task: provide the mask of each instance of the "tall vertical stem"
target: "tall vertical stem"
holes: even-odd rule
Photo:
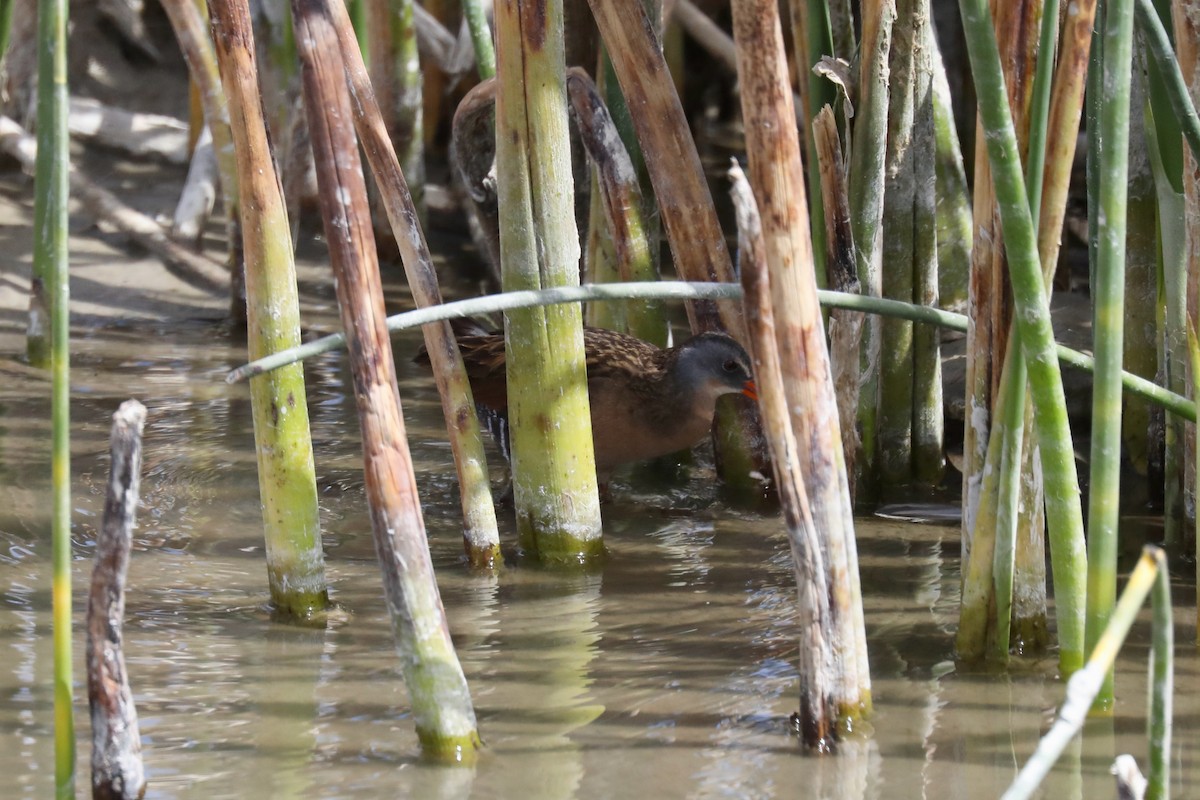
[[[1082,599],[1085,593],[1086,559],[1079,488],[1060,370],[1054,355],[1054,339],[1029,206],[1026,198],[1017,141],[1007,98],[998,48],[985,0],[959,0],[983,124],[1009,260],[1020,340],[1028,365],[1046,483],[1047,515],[1050,531],[1060,643],[1060,666],[1064,673],[1074,672],[1082,663],[1084,653]]]
[[[52,461],[52,607],[54,654],[55,783],[58,797],[74,797],[75,751],[73,713],[71,583],[70,391],[70,324],[68,258],[69,155],[68,150],[66,41],[67,0],[40,0],[38,8],[38,77],[34,228],[34,300],[39,293],[37,283],[44,281],[44,297],[49,317],[49,364],[51,371]]]
[[[580,251],[573,211],[573,185],[570,166],[561,0],[503,0],[496,5],[499,92],[496,107],[496,153],[503,288],[508,291],[577,284]],[[553,561],[573,561],[597,555],[601,545],[600,515],[585,369],[580,309],[573,305],[510,311],[506,316],[506,362],[513,455],[514,496],[520,535],[542,558]]]

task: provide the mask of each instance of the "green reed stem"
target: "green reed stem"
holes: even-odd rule
[[[579,242],[571,201],[573,196],[566,98],[562,0],[501,1],[495,6],[499,51],[496,111],[496,152],[503,285],[506,290],[527,290],[578,283]],[[561,562],[584,561],[601,552],[601,525],[587,387],[580,308],[553,306],[506,314],[506,351],[511,428],[514,500],[521,539],[544,560]]]
[[[0,64],[2,64],[7,54],[11,30],[13,8],[15,4],[15,0],[0,0]]]
[[[1185,140],[1196,157],[1200,160],[1200,118],[1193,104],[1168,34],[1161,20],[1152,0],[1134,0],[1138,26],[1162,81],[1166,97],[1170,104]]]
[[[1173,657],[1174,637],[1169,573],[1164,552],[1155,547],[1152,552],[1158,568],[1152,596],[1153,630],[1151,677],[1151,701],[1149,725],[1150,747],[1146,800],[1165,800],[1169,797],[1170,757],[1172,730],[1174,671]]]
[[[74,797],[75,759],[72,665],[70,429],[70,371],[68,243],[69,158],[67,120],[67,0],[40,0],[38,7],[38,49],[37,150],[35,171],[34,274],[44,277],[49,310],[52,438],[52,609],[54,654],[55,784],[58,797]]]
[[[1081,729],[1094,699],[1099,692],[1132,625],[1146,598],[1159,580],[1165,579],[1165,560],[1159,547],[1147,546],[1133,571],[1108,623],[1085,666],[1073,674],[1066,687],[1066,699],[1051,729],[1040,741],[1034,753],[1002,796],[1001,800],[1026,800],[1032,796],[1069,743]]]
[[[1133,10],[1128,3],[1110,3],[1105,10],[1103,69],[1103,104],[1101,108],[1101,139],[1103,143],[1099,179],[1100,213],[1104,223],[1092,229],[1091,235],[1097,239],[1098,260],[1093,288],[1096,371],[1093,386],[1091,473],[1089,512],[1087,607],[1087,645],[1094,645],[1106,624],[1116,598],[1117,544],[1119,513],[1122,395],[1120,381],[1123,351],[1123,339],[1130,88],[1132,55]],[[1110,710],[1113,700],[1113,679],[1110,673],[1097,701],[1100,707]]]
[[[1021,468],[1023,463],[1025,396],[1028,379],[1027,365],[1019,344],[1019,331],[1014,331],[1010,349],[1013,355],[1008,361],[1010,373],[1002,372],[1002,391],[1006,395],[1002,413],[997,406],[997,423],[991,435],[1001,437],[998,491],[996,508],[993,582],[995,593],[996,625],[990,656],[998,663],[1007,664],[1010,646],[1016,546],[1020,520],[1021,493],[1023,486]],[[1025,189],[1036,236],[1040,212],[1050,104],[1050,94],[1058,21],[1057,0],[1048,0],[1042,10],[1042,24],[1030,112],[1029,147],[1025,169]],[[977,524],[976,537],[982,535]],[[1027,503],[1026,507],[1032,509],[1034,503]]]
[[[1060,645],[1060,665],[1065,675],[1075,671],[1083,661],[1084,605],[1086,557],[1079,487],[1060,370],[1055,356],[1053,334],[1034,228],[1021,174],[1021,163],[990,13],[985,0],[959,0],[992,170],[997,202],[1005,234],[1021,346],[1027,360],[1033,400],[1035,406],[1046,487],[1047,518],[1050,530]]]
[[[463,12],[467,21],[475,53],[477,70],[481,80],[486,80],[496,76],[496,56],[492,35],[481,0],[463,0]]]
[[[638,283],[589,285],[512,292],[451,302],[401,313],[387,318],[389,332],[395,332],[442,320],[491,314],[515,308],[554,304],[644,298],[688,300],[707,299],[738,299],[743,295],[740,285],[727,283],[662,281]],[[823,306],[896,316],[965,333],[968,319],[960,313],[845,292],[818,290],[818,298]],[[244,365],[228,373],[225,379],[228,383],[236,383],[261,373],[345,347],[344,334],[331,334],[311,342]],[[1122,382],[1127,391],[1151,400],[1184,419],[1193,422],[1198,418],[1194,402],[1134,374],[1124,373]],[[1065,364],[1088,371],[1094,368],[1093,357],[1056,343],[1056,357]]]

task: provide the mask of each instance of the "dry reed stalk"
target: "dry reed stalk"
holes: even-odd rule
[[[966,426],[964,442],[963,561],[968,560],[978,515],[983,474],[999,383],[1009,341],[1012,313],[999,212],[995,199],[982,124],[977,121],[974,201],[975,233],[968,293],[968,317]],[[1021,155],[1024,159],[1028,138],[1028,116],[1041,15],[1041,3],[1009,3],[992,0],[992,14],[1005,72],[1005,83]]]
[[[791,427],[803,447],[797,452],[814,523],[819,530],[828,577],[833,628],[827,631],[834,656],[833,698],[838,719],[850,728],[870,704],[870,683],[850,497],[836,403],[817,290],[799,140],[796,128],[781,26],[775,0],[733,0],[733,27],[739,55],[739,74],[751,183],[760,198],[761,221],[775,333]]]
[[[202,8],[193,0],[163,0],[163,8],[167,14],[187,64],[191,81],[196,88],[203,108],[206,123],[209,128],[220,177],[222,198],[226,215],[227,261],[230,271],[230,309],[232,319],[239,324],[246,324],[246,303],[245,270],[240,217],[238,171],[226,99],[215,53],[206,26]]]
[[[364,453],[365,485],[384,588],[419,739],[426,754],[438,759],[472,763],[480,745],[469,691],[451,641],[432,566],[401,409],[366,192],[352,124],[353,119],[338,40],[323,0],[292,0],[306,108],[317,171],[321,209],[335,277],[342,322],[348,339]]]
[[[643,198],[636,169],[605,106],[597,88],[585,71],[575,66],[567,72],[567,90],[580,138],[594,168],[605,224],[597,227],[606,228],[614,256],[617,275],[622,282],[657,280],[658,276],[647,233],[647,224],[643,214]],[[623,304],[598,304],[612,306],[623,305],[627,331],[638,338],[665,346],[668,332],[661,301],[629,301]]]
[[[801,465],[803,460],[793,430],[774,318],[771,280],[767,260],[767,249],[755,201],[745,177],[736,165],[730,171],[738,228],[739,259],[756,385],[790,547],[796,580],[800,633],[800,711],[792,717],[805,746],[820,751],[831,751],[838,737],[838,679],[833,643],[828,636],[836,626],[831,605],[822,537],[810,512]]]
[[[672,17],[700,46],[730,71],[736,73],[737,67],[736,47],[731,37],[714,21],[690,0],[676,0]]]
[[[374,88],[383,122],[408,184],[413,204],[423,218],[425,209],[425,152],[423,138],[423,120],[422,73],[419,59],[413,0],[375,0],[367,4],[368,36],[370,59],[370,83]]]
[[[420,212],[413,199],[388,133],[347,14],[341,2],[330,2],[329,7],[343,57],[354,113],[355,126],[383,202],[402,258],[409,287],[417,307],[441,305],[442,299],[435,267],[418,220]],[[495,511],[490,491],[486,457],[466,371],[450,323],[444,322],[424,327],[426,347],[437,384],[457,470],[463,514],[464,545],[471,564],[492,569],[502,565]]]
[[[633,116],[633,121],[659,203],[664,224],[678,272],[687,281],[734,281],[732,262],[708,187],[696,146],[650,20],[640,0],[591,0],[591,7]],[[739,304],[724,300],[713,310],[709,304],[691,303],[687,307],[693,333],[717,329],[721,326],[737,339],[745,340]]]
[[[856,267],[857,258],[850,217],[848,190],[838,132],[832,109],[826,105],[813,122],[813,133],[820,169],[822,199],[825,210],[826,239],[828,243],[826,270],[832,290],[857,293],[859,289]],[[839,423],[851,498],[855,496],[855,463],[859,442],[856,421],[859,392],[859,349],[865,313],[834,308],[829,314],[830,357],[839,414]]]
[[[132,800],[142,797],[146,789],[141,752],[137,713],[127,674],[123,650],[123,622],[125,603],[125,587],[139,492],[142,448],[140,440],[147,410],[137,400],[127,400],[114,412],[111,436],[111,463],[104,513],[97,541],[87,613],[86,664],[93,737],[92,754],[92,797],[104,800]]]

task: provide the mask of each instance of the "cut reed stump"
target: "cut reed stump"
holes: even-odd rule
[[[498,52],[496,115],[496,162],[503,288],[508,291],[577,285],[580,249],[573,211],[573,185],[570,162],[561,0],[503,0],[495,5]],[[581,309],[571,305],[510,311],[506,315],[506,351],[508,404],[511,424],[514,499],[520,538],[544,560],[560,562],[588,560],[601,552],[601,525],[585,366]]]
[[[142,797],[147,789],[141,756],[138,720],[123,655],[123,623],[126,579],[139,494],[143,428],[147,410],[136,400],[127,400],[114,412],[111,436],[111,465],[103,517],[97,540],[87,614],[86,666],[93,738],[92,751],[92,797],[104,800],[131,800]]]
[[[437,274],[419,222],[421,211],[413,198],[389,136],[347,14],[340,1],[327,5],[337,32],[354,110],[355,125],[398,245],[410,290],[418,308],[442,304]],[[424,327],[426,347],[437,384],[458,475],[463,518],[464,548],[472,565],[492,569],[502,564],[497,525],[479,422],[462,358],[449,322],[441,322]]]
[[[246,0],[214,0],[210,3],[214,44],[221,67],[237,161],[239,189],[246,202],[240,204],[246,268],[248,351],[252,359],[300,344],[299,304],[288,217],[262,111],[251,22]],[[312,447],[303,370],[300,364],[251,380],[251,395],[270,594],[276,613],[286,618],[304,619],[325,609],[328,603]]]
[[[363,441],[365,482],[376,550],[383,575],[383,583],[422,752],[432,759],[471,764],[481,744],[467,684],[453,647],[433,571],[401,409],[363,174],[352,125],[353,116],[345,85],[345,69],[335,29],[323,0],[292,0],[301,63],[305,105],[317,172],[320,204],[335,277],[342,322],[349,345],[354,388]]]

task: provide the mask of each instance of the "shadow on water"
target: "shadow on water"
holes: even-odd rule
[[[76,612],[81,616],[94,532],[102,507],[109,418],[119,401],[135,395],[148,405],[143,496],[130,571],[126,632],[128,665],[139,709],[151,796],[160,798],[409,796],[422,798],[787,797],[854,799],[883,797],[968,798],[997,796],[1032,750],[1063,694],[1052,655],[1023,662],[1006,676],[957,668],[951,651],[959,595],[958,532],[954,526],[864,518],[858,530],[876,709],[869,736],[846,743],[833,757],[806,757],[786,729],[797,698],[795,590],[780,522],[723,507],[701,457],[683,486],[650,490],[629,475],[616,481],[614,502],[604,508],[609,556],[595,574],[559,574],[516,560],[499,577],[471,574],[462,564],[455,479],[432,385],[407,362],[417,335],[397,340],[398,371],[439,582],[488,748],[475,770],[422,765],[382,599],[365,504],[353,397],[341,355],[327,354],[306,366],[329,573],[340,610],[323,630],[292,629],[269,622],[248,391],[219,380],[241,357],[240,347],[220,324],[195,320],[182,323],[137,322],[93,328],[77,338],[73,411]],[[0,385],[0,765],[9,777],[5,797],[45,797],[52,779],[47,441],[43,384],[34,380],[4,380]],[[1137,627],[1119,666],[1117,716],[1092,728],[1052,775],[1044,796],[1069,799],[1112,795],[1108,765],[1116,752],[1145,756],[1144,707],[1148,627]],[[1179,691],[1172,779],[1184,797],[1198,765],[1200,697]],[[1178,685],[1196,686],[1200,663],[1188,634],[1179,636]],[[941,510],[897,507],[891,517],[941,516]],[[1180,587],[1180,620],[1195,595]],[[87,719],[82,686],[76,692],[79,719]]]

